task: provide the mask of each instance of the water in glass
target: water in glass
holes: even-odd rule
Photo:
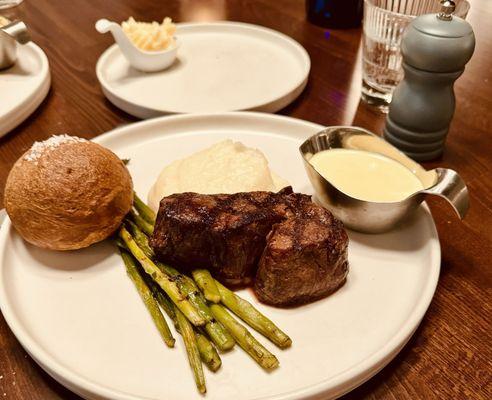
[[[416,16],[429,13],[437,13],[440,9],[440,4],[438,0],[364,0],[363,34],[362,38],[363,54],[362,66],[363,70],[362,99],[368,103],[376,106],[383,111],[387,111],[387,107],[391,100],[392,93],[403,77],[403,72],[401,65],[400,43],[406,27]],[[469,10],[469,2],[456,0],[456,6],[455,15],[464,18]]]

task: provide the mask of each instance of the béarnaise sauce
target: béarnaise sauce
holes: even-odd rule
[[[332,149],[319,152],[313,155],[309,161],[316,171],[338,189],[348,195],[361,200],[379,202],[398,202],[423,189],[422,183],[413,172],[395,160],[376,153],[358,150],[344,149]]]

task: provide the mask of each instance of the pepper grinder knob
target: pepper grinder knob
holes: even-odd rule
[[[462,73],[466,64],[473,54],[475,43],[474,33],[469,23],[454,15],[455,3],[449,0],[442,0],[440,13],[422,15],[412,21],[406,29],[401,41],[402,64],[405,76],[395,90],[390,104],[383,135],[386,140],[417,161],[427,161],[439,157],[443,151],[446,138],[455,109],[454,82]]]
[[[451,20],[456,7],[454,1],[450,0],[442,0],[440,1],[441,7],[441,12],[436,16],[441,20]]]

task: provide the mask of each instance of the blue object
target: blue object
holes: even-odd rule
[[[362,18],[363,0],[306,0],[306,7],[307,17],[310,22],[323,27],[334,28],[350,28],[359,26],[361,22]]]

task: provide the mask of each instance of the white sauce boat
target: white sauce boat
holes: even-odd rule
[[[144,51],[136,47],[127,36],[120,25],[120,24],[105,19],[101,19],[96,22],[95,27],[98,32],[104,34],[110,31],[121,51],[132,67],[144,72],[154,72],[164,70],[172,65],[176,58],[179,45],[179,41],[175,40],[175,45],[168,49],[160,51]]]

